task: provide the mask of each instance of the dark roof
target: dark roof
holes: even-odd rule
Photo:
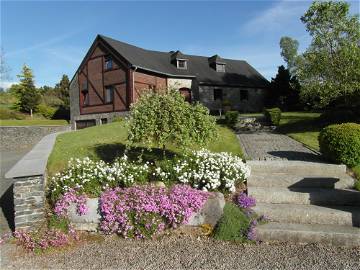
[[[226,65],[226,72],[216,72],[209,64],[209,57],[190,55],[183,55],[180,51],[164,52],[143,49],[105,36],[99,35],[99,37],[105,41],[109,45],[132,65],[138,68],[173,77],[196,77],[199,83],[222,85],[239,85],[253,87],[267,87],[269,83],[261,74],[245,61],[241,60],[223,59],[216,55],[214,57]],[[175,65],[171,63],[172,55],[175,53],[183,59],[188,59],[187,70],[177,69]]]

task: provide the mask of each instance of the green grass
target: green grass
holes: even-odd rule
[[[121,156],[124,152],[127,136],[127,132],[124,121],[105,125],[92,127],[69,133],[62,134],[58,136],[53,150],[48,161],[48,173],[52,174],[65,168],[67,163],[70,158],[81,158],[88,157],[95,160],[104,160],[111,163],[117,156]],[[216,152],[226,151],[242,157],[243,155],[241,147],[235,134],[229,128],[218,126],[219,138],[208,144],[207,149]],[[130,155],[137,156],[143,149],[144,153],[144,158],[149,159],[160,159],[162,152],[160,149],[154,149],[150,152],[143,148],[139,147],[131,151]],[[170,156],[176,153],[181,153],[181,150],[171,145],[167,146],[167,155]]]
[[[0,126],[42,126],[61,125],[66,125],[69,123],[65,120],[51,120],[35,119],[33,120],[0,120]]]
[[[216,226],[213,233],[214,238],[220,240],[226,241],[245,242],[247,239],[246,235],[248,230],[249,224],[250,222],[248,217],[241,211],[239,207],[238,207],[232,203],[226,203],[224,207],[224,211],[223,215]]]
[[[298,141],[306,145],[310,148],[319,151],[318,135],[321,129],[318,123],[318,118],[320,115],[320,113],[304,112],[284,112],[281,117],[280,124],[277,130],[285,134]]]

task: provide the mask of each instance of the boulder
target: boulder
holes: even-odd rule
[[[96,231],[100,223],[101,215],[100,217],[99,208],[99,199],[97,198],[91,198],[87,200],[86,204],[88,208],[88,211],[85,215],[79,216],[76,211],[76,206],[73,202],[70,206],[68,210],[68,216],[70,221],[76,230],[92,231]]]
[[[195,213],[191,216],[187,225],[194,226],[198,226],[204,224],[210,224],[213,226],[215,226],[223,214],[223,210],[225,203],[224,195],[220,192],[216,192],[211,194],[207,201],[202,208],[196,213]]]

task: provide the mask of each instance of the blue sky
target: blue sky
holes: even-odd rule
[[[37,86],[48,85],[53,86],[65,73],[71,78],[98,33],[145,48],[163,51],[180,50],[184,53],[210,56],[216,53],[225,58],[243,59],[247,61],[269,79],[275,76],[277,67],[284,63],[280,56],[279,41],[281,37],[287,35],[300,41],[300,52],[308,46],[310,39],[299,18],[307,9],[311,1],[169,1],[103,1],[99,2],[91,1],[24,1],[5,1],[1,0],[1,45],[5,53],[5,59],[11,70],[11,80],[1,83],[7,85],[18,80],[16,76],[25,62],[33,69]],[[352,13],[358,12],[360,3],[352,2]]]

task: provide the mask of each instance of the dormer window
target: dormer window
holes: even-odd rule
[[[187,69],[187,64],[188,60],[185,55],[184,55],[179,51],[173,52],[175,51],[173,51],[168,52],[172,55],[170,56],[171,60],[171,63],[177,67],[177,69]]]
[[[177,68],[180,69],[187,69],[187,60],[182,59],[178,59],[177,62]]]
[[[224,60],[219,56],[217,55],[213,55],[213,56],[208,58],[208,60],[210,67],[214,69],[217,72],[226,72],[225,69],[226,64]]]
[[[225,64],[218,64],[217,62],[216,67],[216,71],[219,72],[225,72]]]
[[[105,70],[111,70],[113,67],[113,63],[112,58],[108,56],[108,57],[105,58]]]

